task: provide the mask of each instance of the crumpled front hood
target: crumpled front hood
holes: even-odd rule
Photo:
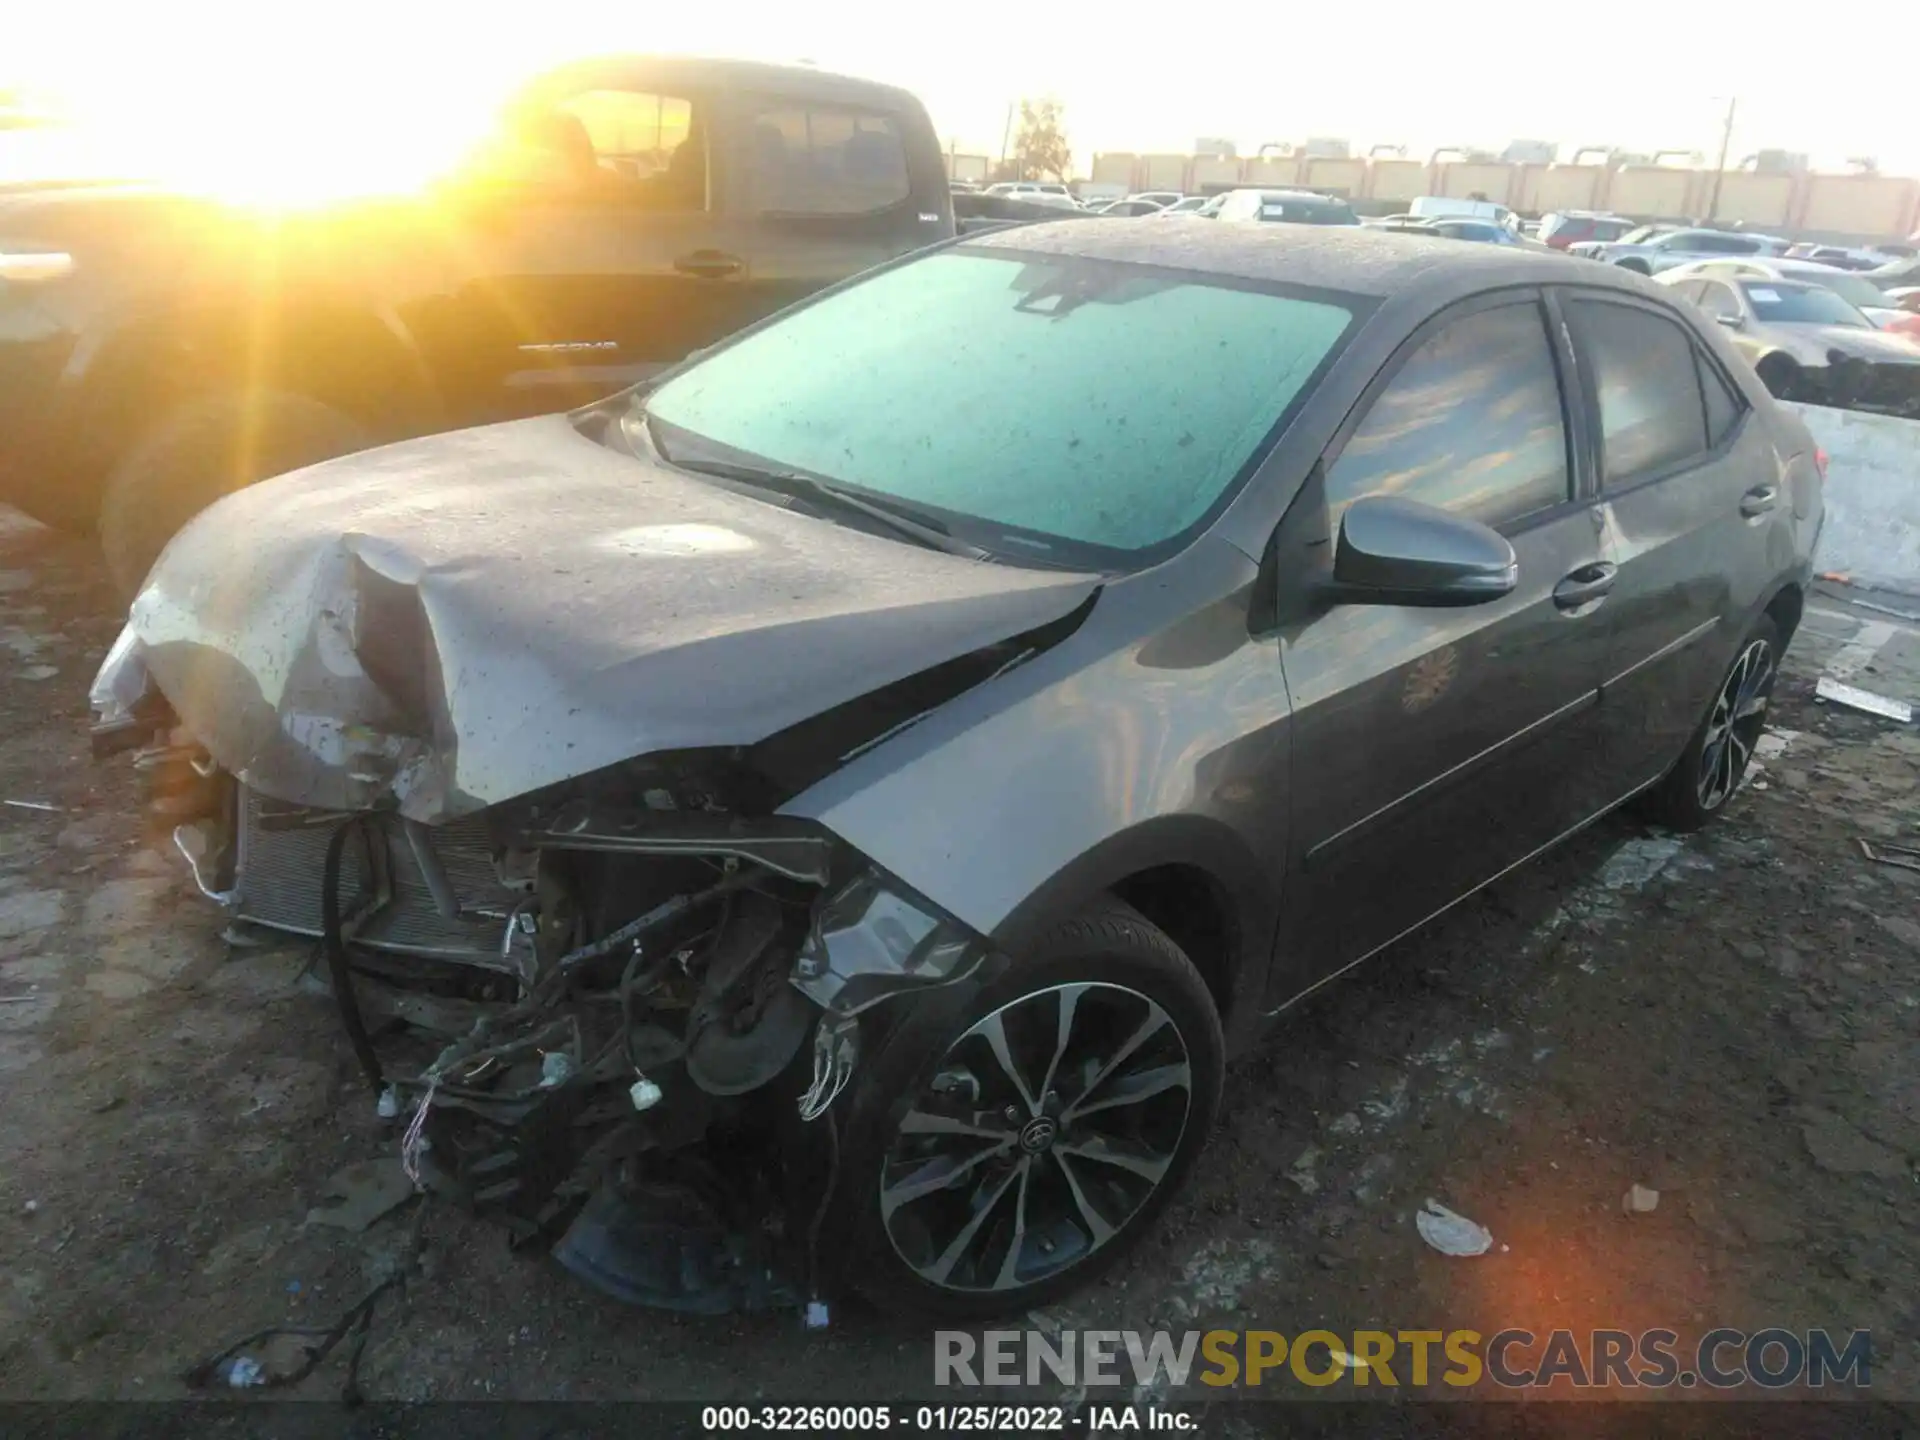
[[[988,564],[924,549],[781,508],[595,443],[558,415],[408,442],[298,471],[228,498],[198,517],[169,545],[134,604],[129,625],[146,666],[185,726],[224,769],[265,794],[293,803],[352,810],[396,802],[404,815],[433,824],[648,752],[753,743],[845,701],[1071,613],[1100,583],[1094,577]]]

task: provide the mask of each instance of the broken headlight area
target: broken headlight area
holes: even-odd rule
[[[832,1190],[831,1106],[855,1076],[863,1038],[890,1024],[889,1004],[970,976],[988,954],[984,941],[809,821],[727,811],[712,781],[671,760],[627,772],[619,799],[563,793],[428,828],[394,814],[346,815],[282,804],[229,781],[224,811],[181,832],[204,888],[243,921],[317,938],[345,1029],[392,1112],[409,1118],[403,1156],[423,1186],[505,1227],[516,1246],[549,1245],[574,1273],[624,1300],[701,1313],[784,1303],[818,1277],[810,1241]]]

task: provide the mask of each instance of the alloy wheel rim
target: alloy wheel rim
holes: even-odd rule
[[[1696,785],[1698,800],[1705,811],[1717,810],[1730,796],[1744,773],[1763,727],[1775,671],[1771,647],[1766,640],[1754,640],[1744,649],[1731,668],[1710,714]]]
[[[1192,1065],[1183,1035],[1160,1004],[1122,985],[1092,982],[1051,987],[1019,997],[977,1021],[945,1050],[928,1082],[901,1118],[879,1174],[880,1214],[894,1251],[923,1281],[950,1292],[991,1293],[1023,1290],[1079,1265],[1117,1239],[1162,1187],[1185,1135],[1192,1102]]]

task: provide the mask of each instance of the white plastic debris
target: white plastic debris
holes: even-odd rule
[[[811,1300],[806,1303],[804,1319],[805,1328],[809,1330],[818,1330],[828,1328],[830,1319],[829,1308],[826,1302],[819,1300]]]
[[[396,1089],[392,1086],[386,1086],[379,1095],[376,1107],[377,1116],[382,1119],[396,1119],[400,1112],[400,1098]]]
[[[1446,1255],[1464,1258],[1485,1254],[1493,1245],[1493,1237],[1488,1229],[1428,1198],[1424,1208],[1415,1215],[1416,1228],[1424,1241],[1432,1248]]]
[[[1657,1208],[1660,1197],[1660,1192],[1635,1182],[1622,1198],[1622,1208],[1625,1213],[1630,1214],[1651,1212]]]
[[[664,1096],[660,1085],[642,1074],[629,1089],[631,1103],[636,1111],[643,1112],[658,1104]]]
[[[1840,682],[1823,675],[1817,680],[1815,694],[1817,699],[1826,700],[1901,723],[1910,723],[1913,717],[1911,705]]]
[[[264,1385],[266,1378],[261,1362],[250,1356],[242,1355],[234,1358],[227,1373],[227,1382],[230,1387],[238,1389]]]
[[[573,1067],[570,1056],[563,1051],[551,1051],[543,1053],[540,1088],[553,1088],[565,1082],[572,1073]]]
[[[24,1213],[30,1216],[36,1214],[39,1208],[39,1202],[35,1199],[30,1199],[24,1202]]]

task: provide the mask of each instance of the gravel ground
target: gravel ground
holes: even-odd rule
[[[1868,861],[1859,838],[1920,845],[1920,730],[1812,701],[1823,667],[1872,689],[1920,700],[1920,632],[1829,597],[1815,602],[1780,685],[1764,773],[1709,832],[1683,840],[1616,817],[1482,895],[1310,1002],[1268,1046],[1230,1072],[1222,1123],[1195,1182],[1144,1247],[1106,1282],[1035,1323],[1044,1328],[1533,1329],[1871,1328],[1875,1394],[1915,1401],[1920,1235],[1913,1224],[1920,1125],[1920,873]],[[88,548],[0,518],[0,799],[54,808],[0,808],[0,1399],[173,1398],[192,1362],[261,1325],[328,1323],[407,1247],[407,1220],[394,1215],[357,1234],[303,1222],[338,1169],[395,1152],[397,1130],[374,1116],[327,1001],[296,986],[303,950],[230,948],[171,860],[138,841],[127,765],[87,759],[85,687],[118,626]],[[618,1307],[463,1217],[436,1208],[425,1221],[425,1276],[380,1312],[361,1373],[375,1399],[846,1399],[930,1392],[933,1348],[927,1331],[844,1305],[825,1334],[806,1334],[791,1315],[693,1321]],[[1431,1196],[1491,1228],[1494,1250],[1478,1259],[1449,1259],[1422,1245],[1411,1216]],[[1637,1183],[1659,1193],[1652,1212],[1624,1215],[1621,1196]],[[338,1394],[337,1364],[306,1381],[301,1394]]]

